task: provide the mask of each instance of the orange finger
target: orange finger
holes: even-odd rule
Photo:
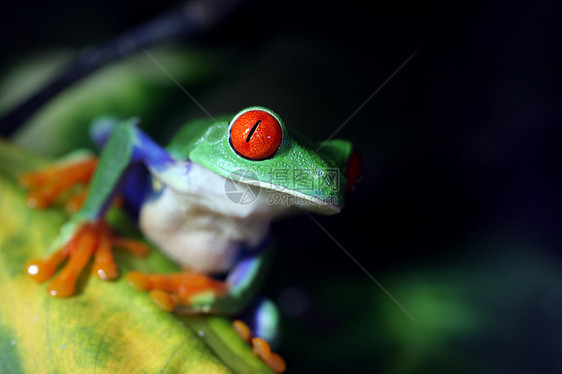
[[[78,277],[94,252],[98,243],[98,239],[96,235],[96,229],[90,224],[86,224],[75,237],[66,245],[70,254],[70,259],[59,274],[51,282],[48,287],[48,291],[52,296],[61,297],[68,297],[74,293],[76,282]]]
[[[87,196],[88,192],[88,188],[83,188],[80,192],[75,195],[74,195],[67,200],[65,204],[65,208],[67,212],[71,213],[75,213],[79,211],[82,206],[83,206]]]
[[[271,354],[268,359],[263,360],[271,369],[277,373],[282,373],[286,371],[286,364],[282,357],[279,354],[275,353],[271,353]]]
[[[144,243],[140,241],[130,239],[122,238],[113,238],[113,245],[120,248],[127,250],[135,255],[143,257],[149,253],[149,247]]]
[[[100,279],[107,280],[118,278],[119,273],[117,265],[114,260],[111,248],[111,234],[108,227],[100,224],[99,231],[99,243],[95,253],[94,264],[91,271],[96,274]]]
[[[62,249],[53,253],[52,255],[45,259],[34,259],[29,261],[26,265],[26,270],[29,276],[34,280],[38,282],[43,282],[51,277],[56,271],[58,267],[68,256],[69,252]]]

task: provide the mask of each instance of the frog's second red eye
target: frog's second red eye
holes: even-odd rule
[[[234,119],[230,129],[230,143],[235,151],[241,156],[247,159],[254,160],[263,160],[273,156],[278,149],[282,141],[283,133],[279,120],[273,115],[265,110],[258,109],[254,109],[242,113]]]

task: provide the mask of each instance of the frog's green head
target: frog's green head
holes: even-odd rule
[[[342,140],[331,140],[327,142],[315,142],[287,129],[279,116],[269,109],[255,106],[244,109],[233,117],[222,118],[208,128],[204,134],[193,139],[186,155],[193,161],[224,177],[235,179],[275,191],[282,197],[279,201],[297,205],[309,210],[326,214],[332,214],[340,211],[344,202],[344,192],[348,186],[347,176],[354,173],[357,166],[350,166],[349,161],[356,162],[356,157],[352,155],[352,146],[350,142]]]

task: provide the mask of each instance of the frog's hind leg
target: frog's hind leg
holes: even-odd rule
[[[65,208],[72,213],[77,212],[85,202],[88,191],[87,187],[93,176],[98,163],[98,158],[88,151],[84,150],[79,150],[68,155],[53,164],[41,169],[23,174],[19,179],[20,185],[29,190],[26,199],[28,205],[33,208],[42,209],[52,206],[55,201],[77,185],[84,186],[74,194],[66,197]],[[93,122],[90,128],[90,137],[101,150],[105,144],[119,123],[115,118],[99,118]]]
[[[243,340],[247,341],[251,344],[254,351],[271,369],[278,373],[283,373],[286,369],[286,365],[282,357],[271,350],[277,345],[279,337],[279,313],[277,307],[270,299],[258,298],[241,314],[233,322],[233,327]]]
[[[276,353],[272,352],[268,341],[275,341],[278,334],[278,314],[277,309],[271,301],[262,299],[256,302],[252,301],[270,263],[274,247],[270,240],[266,240],[262,247],[241,258],[228,274],[223,282],[204,274],[188,271],[169,274],[148,274],[136,271],[128,273],[127,278],[130,285],[139,291],[149,291],[151,299],[162,309],[169,312],[173,311],[182,314],[205,313],[210,312],[227,315],[236,315],[242,312],[240,319],[234,322],[234,328],[244,339],[250,342],[255,353],[273,370],[279,373],[284,372],[286,367],[284,360]]]

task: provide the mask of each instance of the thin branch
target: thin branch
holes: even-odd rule
[[[107,64],[165,41],[169,41],[181,37],[188,37],[202,34],[214,27],[230,15],[244,0],[197,0],[189,2],[174,10],[144,24],[119,37],[97,47],[87,47],[77,58],[62,69],[61,73],[36,92],[6,113],[0,120],[0,135],[5,137],[11,134],[45,104],[65,89],[95,71]]]

